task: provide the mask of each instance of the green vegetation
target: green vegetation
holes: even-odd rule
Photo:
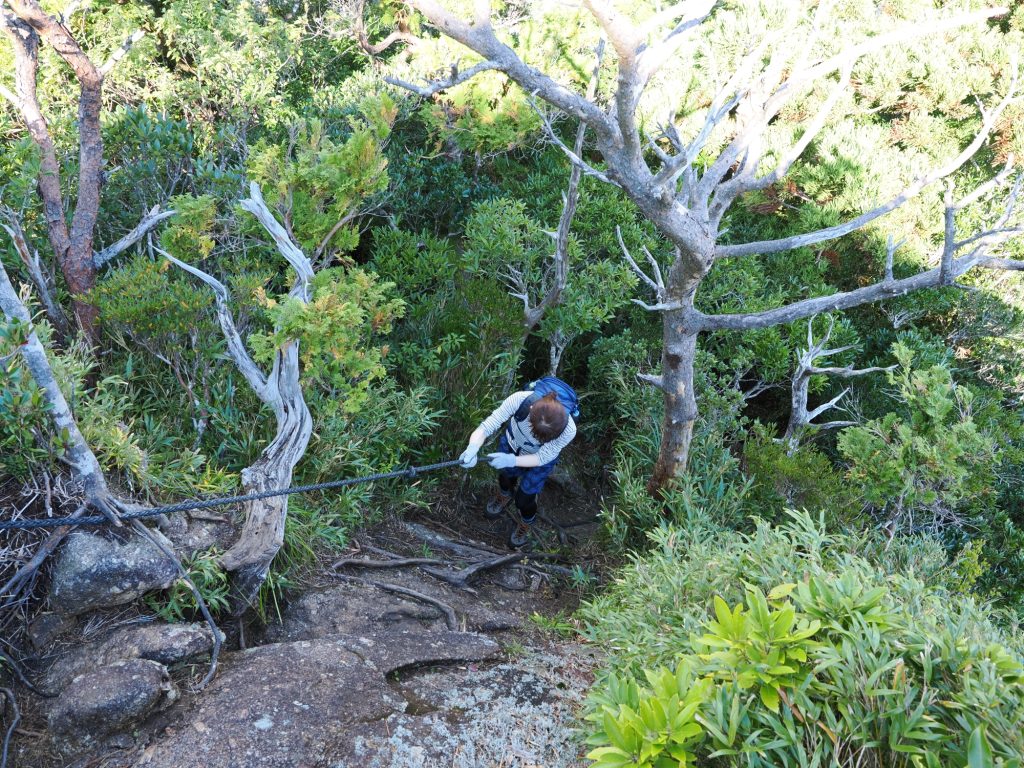
[[[611,672],[592,689],[586,720],[592,724],[590,757],[603,767],[733,763],[756,766],[849,764],[859,759],[886,766],[1019,765],[1024,743],[1018,724],[1024,713],[1024,674],[1019,637],[999,627],[1002,618],[963,589],[966,585],[925,540],[902,542],[902,554],[869,540],[831,534],[805,513],[793,513],[790,521],[776,527],[760,521],[750,535],[664,528],[651,535],[655,549],[623,570],[613,588],[583,609],[586,637],[611,650]]]
[[[49,180],[46,150],[27,128],[24,109],[0,100],[0,260],[31,312],[69,408],[113,486],[143,504],[235,491],[274,438],[275,413],[234,362],[213,291],[164,255],[195,266],[226,286],[240,346],[265,373],[298,346],[301,396],[311,415],[311,437],[291,479],[300,484],[455,458],[472,428],[518,383],[547,374],[553,364],[583,401],[573,466],[602,520],[601,543],[610,572],[574,568],[569,582],[588,601],[577,616],[535,617],[559,639],[579,631],[609,654],[582,723],[601,767],[729,765],[1019,766],[1024,758],[1024,283],[1019,272],[972,268],[916,291],[890,287],[939,267],[951,247],[963,259],[980,243],[995,258],[1024,259],[1019,161],[1024,156],[1024,101],[998,106],[1016,81],[1014,52],[1024,50],[1024,8],[876,50],[797,89],[776,114],[757,119],[757,85],[717,99],[716,91],[745,59],[765,80],[837,54],[845,43],[985,6],[977,2],[722,0],[654,72],[628,120],[641,137],[630,184],[618,153],[628,145],[598,131],[604,116],[555,107],[546,90],[524,88],[493,68],[461,81],[480,60],[409,4],[247,0],[92,0],[65,20],[66,29],[101,65],[136,29],[145,33],[105,74],[99,123],[103,157],[93,251],[114,245],[156,206],[175,212],[96,270],[96,285],[82,294],[70,288],[39,182]],[[356,530],[389,514],[424,507],[467,486],[446,475],[292,498],[280,548],[258,599],[265,621],[328,553],[345,548]],[[529,70],[586,94],[604,38],[594,102],[608,121],[617,116],[613,101],[628,58],[620,44],[583,6],[535,1],[494,3],[492,29]],[[9,507],[20,486],[67,476],[68,435],[54,428],[44,399],[18,351],[30,332],[22,322],[0,321],[0,506]],[[45,39],[39,39],[37,86],[69,227],[85,185],[81,178],[79,80]],[[695,265],[667,212],[686,191],[686,215],[709,213],[697,182],[721,164],[720,193],[733,181],[753,184],[692,230],[711,239],[708,267],[694,280],[672,282]],[[830,415],[809,424],[795,448],[782,441],[791,412],[790,388],[809,327],[816,339],[831,327],[831,369],[808,380],[809,410],[836,400]],[[981,133],[976,153],[903,204],[842,236],[741,255],[728,249],[788,238],[854,220],[954,158]],[[880,300],[692,331],[694,320],[761,312],[882,285]],[[239,205],[255,181],[277,223],[313,270],[307,297],[268,231]],[[214,611],[226,607],[232,576],[220,566],[228,541],[186,555],[188,571]],[[680,18],[664,16],[662,2],[619,2],[615,31],[650,22],[662,38]],[[150,602],[164,619],[195,619],[192,592],[179,584]],[[582,114],[590,119],[578,158],[586,164],[573,216],[566,216],[571,187],[569,159]],[[665,445],[689,429],[685,475],[664,468]],[[84,306],[98,321],[94,344],[61,332]],[[17,100],[15,46],[0,43],[0,84]],[[569,267],[558,299],[530,321],[558,276],[559,242]],[[436,78],[457,78],[422,99],[391,81],[423,85]],[[749,95],[702,133],[711,106]],[[765,176],[806,136],[800,157],[775,178]],[[742,130],[761,125],[758,141],[728,150]],[[657,389],[692,357],[692,377]],[[845,378],[840,368],[893,367],[864,377]],[[472,18],[469,0],[442,3],[460,18]],[[470,489],[493,480],[485,466],[470,472]],[[744,177],[748,157],[761,151],[763,165]],[[684,158],[668,187],[660,170]]]

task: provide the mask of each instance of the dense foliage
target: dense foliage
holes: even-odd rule
[[[829,401],[844,389],[845,429],[807,432],[796,451],[779,442],[790,414],[789,387],[809,321],[701,336],[694,379],[700,410],[686,476],[658,498],[646,486],[661,438],[663,396],[636,377],[660,373],[661,319],[630,302],[645,288],[623,260],[616,232],[633,255],[668,268],[673,249],[621,190],[585,174],[567,242],[569,273],[560,301],[529,329],[523,316],[552,283],[554,239],[568,189],[569,163],[545,132],[531,96],[492,71],[424,100],[384,82],[387,75],[418,83],[446,71],[466,52],[400,3],[355,3],[228,0],[93,0],[66,21],[83,48],[101,62],[137,28],[146,33],[106,76],[102,118],[105,165],[95,249],[113,244],[156,204],[176,214],[107,265],[86,300],[99,311],[103,339],[95,350],[54,338],[13,240],[0,245],[2,264],[24,290],[66,397],[104,469],[137,499],[156,502],[231,490],[273,436],[272,417],[230,362],[212,292],[161,255],[196,265],[223,282],[246,349],[263,365],[297,341],[314,433],[294,480],[315,482],[456,456],[471,429],[518,383],[547,373],[558,347],[558,373],[580,390],[583,414],[571,466],[591,492],[608,555],[628,561],[611,586],[582,610],[588,638],[609,650],[609,670],[595,687],[586,722],[601,766],[670,764],[956,766],[1019,765],[1024,694],[1017,623],[1024,614],[1024,281],[1010,273],[972,273],[956,284],[809,320],[817,336],[832,324],[836,366],[895,366],[851,381],[819,373],[810,380],[811,405]],[[887,49],[859,61],[835,114],[785,179],[742,198],[727,216],[728,237],[740,241],[782,237],[853,218],[970,142],[982,120],[975,98],[987,104],[1008,88],[1013,52],[1024,48],[1024,6],[990,22]],[[725,260],[703,280],[695,305],[707,314],[751,311],[873,283],[884,274],[887,239],[903,241],[893,264],[897,278],[935,264],[943,238],[942,189],[936,186],[866,229],[819,246]],[[679,125],[697,127],[713,95],[703,76],[734,64],[762,31],[809,17],[817,2],[732,0],[718,4],[700,38],[657,77],[639,117],[652,125],[664,119],[667,90],[684,94]],[[352,531],[381,514],[430,502],[440,479],[367,487],[294,500],[269,584],[276,599],[323,550],[345,546]],[[17,353],[26,328],[0,325],[0,490],[61,473],[62,441]],[[572,3],[500,3],[511,46],[525,59],[581,93],[588,84],[600,29]],[[54,261],[37,184],[41,157],[14,106],[0,104],[0,223],[17,220],[46,265]],[[77,86],[70,70],[45,46],[40,49],[39,91],[69,197],[75,194]],[[877,31],[882,22],[981,3],[840,1],[821,36],[825,46]],[[956,189],[972,189],[1024,152],[1024,102],[1016,101],[1002,115],[978,154],[953,177]],[[274,214],[316,268],[308,304],[290,296],[292,275],[268,236],[237,204],[256,181]],[[814,87],[773,121],[768,137],[775,153],[798,135],[828,93]],[[213,549],[187,554],[190,571],[215,610],[226,606],[226,580]],[[957,214],[963,232],[998,218],[1006,198],[992,196]],[[177,588],[151,602],[167,618],[193,618],[192,594]],[[381,40],[399,24],[422,39],[370,55],[357,39]],[[547,113],[556,136],[572,145],[576,119]],[[617,3],[634,21],[651,17],[660,3]],[[13,59],[0,44],[0,84],[13,88]],[[617,76],[609,53],[600,67],[599,100]],[[698,162],[707,162],[726,140],[715,133]],[[66,308],[73,298],[58,274],[55,295]],[[483,467],[468,476],[481,487],[493,478]],[[588,136],[584,158],[600,166]],[[470,15],[470,2],[447,4]]]

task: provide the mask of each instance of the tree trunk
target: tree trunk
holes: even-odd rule
[[[688,308],[663,312],[663,346],[661,384],[664,394],[664,410],[659,455],[647,488],[653,495],[685,474],[694,425],[698,412],[694,388],[694,366],[698,335],[697,331],[689,327],[687,322]]]
[[[312,418],[304,399],[299,378],[298,342],[291,342],[277,356],[267,389],[276,390],[277,400],[273,404],[277,419],[277,434],[254,463],[242,471],[242,485],[245,494],[286,488],[291,485],[294,468],[305,452],[312,432]],[[287,495],[247,503],[243,506],[245,521],[238,540],[221,558],[221,565],[233,574],[236,602],[233,612],[237,615],[250,606],[269,570],[270,565],[283,543],[288,504]]]
[[[96,457],[89,447],[79,429],[69,406],[61,391],[48,360],[45,350],[32,327],[30,315],[11,283],[5,270],[0,263],[0,310],[8,319],[17,320],[24,324],[29,333],[27,339],[20,349],[21,356],[31,376],[41,389],[56,431],[62,435],[66,448],[63,460],[72,470],[74,477],[82,484],[86,497],[93,506],[112,519],[116,518],[116,502],[109,492],[103,471]]]
[[[44,206],[50,242],[73,299],[74,314],[87,339],[95,346],[99,341],[98,309],[83,300],[95,285],[96,271],[93,260],[93,233],[98,215],[103,163],[103,147],[100,126],[103,74],[88,58],[63,23],[45,13],[35,0],[8,3],[13,13],[4,13],[3,27],[12,43],[18,108],[29,132],[40,151],[40,171],[37,183]],[[66,222],[59,166],[54,144],[40,106],[37,89],[39,38],[45,39],[74,72],[80,87],[78,112],[79,158],[77,197],[70,227]]]

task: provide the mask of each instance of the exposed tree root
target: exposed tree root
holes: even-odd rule
[[[351,576],[336,574],[337,578],[367,584],[388,592],[401,595],[415,599],[438,608],[444,616],[447,628],[452,631],[459,631],[459,625],[454,609],[445,603],[422,593],[397,585]]]
[[[481,561],[457,571],[453,571],[449,569],[443,570],[428,567],[422,569],[428,574],[458,588],[466,590],[470,589],[468,582],[482,572],[498,568],[505,565],[522,560],[527,554],[518,552],[487,560]]]
[[[10,689],[6,688],[0,688],[0,693],[5,699],[4,711],[6,711],[6,704],[9,703],[12,713],[12,719],[5,733],[2,744],[2,750],[0,750],[0,768],[6,768],[10,741],[15,730],[21,719],[21,714],[14,695]]]
[[[339,560],[332,564],[332,569],[338,569],[347,566],[354,566],[362,568],[377,569],[383,569],[396,568],[414,565],[449,565],[445,561],[429,558],[399,558],[392,560],[370,560],[351,557]]]
[[[217,669],[219,655],[222,643],[221,634],[200,592],[188,574],[180,560],[172,550],[167,547],[158,539],[138,520],[132,520],[132,527],[136,532],[155,546],[174,564],[180,579],[186,583],[195,598],[200,611],[211,630],[213,643],[209,668],[206,675],[194,689],[201,690],[213,679]]]

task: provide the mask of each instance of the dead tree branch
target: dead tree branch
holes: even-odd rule
[[[5,206],[0,208],[0,225],[10,237],[42,304],[48,319],[61,341],[65,342],[71,338],[72,334],[71,324],[56,298],[56,289],[52,277],[43,267],[38,251],[30,248],[17,214]]]
[[[787,446],[787,452],[790,456],[798,449],[801,440],[809,428],[814,427],[820,430],[833,429],[853,425],[857,422],[840,420],[814,425],[813,420],[836,406],[850,389],[843,389],[837,396],[813,409],[808,410],[808,395],[811,378],[815,375],[832,375],[848,378],[892,370],[895,366],[856,369],[852,367],[818,366],[817,361],[851,350],[851,345],[830,349],[826,348],[834,328],[834,319],[830,319],[829,327],[822,339],[815,342],[813,336],[813,317],[808,321],[807,348],[800,351],[797,367],[792,377],[791,394],[791,412],[785,433],[782,440]]]
[[[144,216],[134,228],[114,243],[100,251],[93,253],[93,263],[96,269],[100,269],[117,256],[132,246],[144,237],[161,222],[175,215],[175,210],[160,211],[160,206],[156,205]]]

